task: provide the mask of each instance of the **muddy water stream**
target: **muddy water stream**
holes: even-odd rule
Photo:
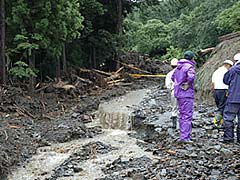
[[[146,152],[137,145],[136,144],[136,139],[132,138],[128,136],[128,130],[131,129],[131,110],[129,107],[139,104],[150,90],[137,90],[139,91],[134,91],[124,96],[105,103],[101,104],[97,113],[97,118],[87,126],[95,126],[100,125],[104,127],[103,134],[97,136],[93,138],[75,140],[67,143],[56,144],[46,147],[39,148],[37,154],[30,159],[25,165],[19,168],[9,176],[9,180],[31,180],[60,179],[65,180],[69,179],[84,180],[93,180],[97,178],[104,177],[104,174],[101,168],[112,162],[120,157],[124,160],[133,157],[139,157],[145,155],[153,160],[154,158],[150,153]],[[77,165],[78,170],[69,176],[68,175],[56,176],[56,169],[64,163],[71,168],[72,164],[66,164],[72,159],[74,154],[79,154],[82,147],[90,143],[100,142],[110,149],[104,153],[97,153],[96,149],[92,148],[88,158],[78,157]]]

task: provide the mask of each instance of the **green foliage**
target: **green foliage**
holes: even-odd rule
[[[167,28],[164,23],[163,24],[160,20],[155,19],[149,20],[146,24],[142,26],[142,28],[138,30],[136,35],[137,37],[137,50],[143,52],[149,53],[152,49],[159,48],[163,48],[168,46],[168,42],[166,38],[167,36]]]
[[[177,26],[171,30],[172,43],[173,42],[180,45],[178,46],[183,49],[193,48],[197,49],[206,48],[206,47],[215,45],[217,42],[217,38],[219,35],[219,33],[216,26],[213,22],[217,15],[222,12],[222,10],[227,8],[233,4],[233,1],[225,0],[220,1],[218,0],[205,0],[198,6],[188,15],[181,15],[176,24]],[[173,21],[172,24],[174,23]]]
[[[167,47],[167,53],[165,55],[160,58],[163,60],[169,60],[173,58],[175,58],[179,59],[183,58],[183,51],[179,49],[172,46],[171,45],[168,49]]]
[[[24,40],[28,42],[28,44],[21,44],[24,42],[17,43],[20,41],[17,41],[16,48],[40,49],[45,49],[53,56],[60,56],[61,54],[63,42],[70,41],[80,36],[80,31],[83,27],[82,24],[83,18],[79,11],[79,5],[78,0],[40,0],[36,1],[16,0],[12,0],[8,2],[9,4],[11,16],[8,16],[7,20],[7,24],[10,26],[13,33],[13,38],[23,41]]]
[[[179,18],[181,14],[185,14],[187,15],[196,7],[200,5],[202,1],[196,0],[167,0],[163,1],[155,0],[150,0],[152,1],[146,0],[148,1],[143,1],[137,4],[140,4],[134,8],[133,12],[128,15],[128,19],[129,18],[134,21],[139,21],[143,23],[145,23],[149,20],[154,19],[160,19],[162,22],[167,23],[171,22]]]
[[[124,21],[124,31],[123,35],[119,35],[117,29],[118,14],[117,11],[117,1],[95,0],[40,0],[36,1],[22,0],[6,0],[7,20],[7,52],[11,52],[11,59],[14,62],[19,59],[35,60],[37,67],[44,69],[55,70],[54,61],[62,55],[63,45],[65,45],[68,65],[79,66],[98,66],[101,64],[112,60],[115,54],[119,54],[123,50],[127,51],[132,50],[146,53],[150,53],[155,50],[161,50],[165,53],[160,54],[160,59],[170,59],[173,57],[181,57],[182,52],[188,49],[196,50],[216,45],[218,40],[217,37],[222,34],[234,31],[239,31],[240,4],[238,0],[166,0],[162,1],[156,0],[143,0],[137,1],[123,0],[123,16],[127,15],[133,4],[136,4],[134,8]]]
[[[98,49],[99,48],[103,47],[103,50],[99,49],[99,51],[103,54],[108,52],[105,48],[104,50],[105,44],[102,44],[102,46],[96,44],[99,44],[98,40],[102,38],[104,39],[105,38],[97,35],[101,35],[97,32],[101,31],[101,28],[97,26],[97,19],[106,13],[106,9],[104,9],[103,4],[99,2],[96,0],[79,0],[79,10],[84,18],[83,22],[81,23],[85,26],[84,27],[81,32],[81,37],[76,39],[71,43],[69,43],[67,51],[68,57],[68,61],[71,61],[71,65],[76,66],[91,66],[91,62],[89,60],[92,55],[92,53],[91,49],[96,45]],[[106,58],[104,57],[99,57],[99,54],[95,55],[102,61]],[[104,22],[104,19],[101,19],[101,22]],[[109,46],[111,43],[110,41]]]
[[[221,30],[225,33],[235,32],[240,31],[240,1],[238,1],[231,7],[225,10],[218,15],[215,22],[220,29]]]
[[[168,33],[168,30],[166,25],[159,20],[157,19],[153,19],[148,21],[145,25],[143,25],[139,23],[138,24],[133,21],[129,20],[125,21],[125,25],[127,26],[127,29],[132,29],[126,33],[125,38],[125,39],[129,39],[128,44],[127,43],[129,49],[146,53],[150,53],[151,50],[158,48],[163,48],[168,47],[169,43],[168,39],[166,38]]]
[[[127,51],[133,50],[137,50],[137,43],[136,43],[138,36],[137,38],[137,34],[136,32],[140,30],[142,28],[143,24],[139,22],[133,21],[132,20],[127,18],[127,19],[124,20],[124,33],[123,37],[124,41],[124,50]]]
[[[161,58],[171,58],[170,55],[176,56],[180,52],[188,49],[197,50],[216,45],[218,42],[218,36],[233,31],[239,31],[239,16],[239,8],[240,4],[238,0],[205,0],[201,1],[195,0],[173,0],[157,1],[151,0],[153,1],[142,1],[138,3],[138,5],[128,17],[125,21],[126,39],[125,37],[126,45],[125,49],[130,50],[134,50],[146,53],[148,53],[157,48],[167,48],[167,54]],[[174,55],[174,50],[177,50],[176,55]],[[219,27],[224,31],[219,31],[218,27]],[[217,20],[215,20],[217,16]]]
[[[103,63],[105,64],[111,61],[117,52],[121,52],[122,50],[121,46],[118,45],[123,43],[122,36],[119,36],[117,30],[117,7],[116,1],[94,0],[80,0],[80,5],[79,10],[84,18],[83,25],[85,26],[81,32],[81,37],[68,44],[67,55],[68,53],[68,61],[72,61],[71,65],[79,65],[89,67],[98,66]],[[125,13],[129,10],[131,2],[124,0],[123,3],[123,12]],[[96,60],[96,63],[92,62]]]
[[[30,43],[30,42],[27,36],[17,34],[15,38],[14,39],[17,43],[18,41],[16,49],[17,51],[21,51],[21,50],[27,53],[25,56],[30,56],[32,55],[32,51],[35,50],[39,49],[39,45],[34,43]]]
[[[15,64],[15,67],[14,67],[9,70],[9,74],[13,76],[14,77],[21,79],[29,78],[31,77],[35,77],[37,76],[36,72],[37,74],[37,71],[30,68],[28,66],[25,62],[21,61],[17,61]]]
[[[56,59],[61,59],[64,44],[66,48],[66,57],[68,66],[86,66],[99,65],[105,62],[112,60],[116,53],[119,51],[117,47],[122,39],[118,34],[117,28],[118,12],[117,1],[93,0],[39,0],[35,1],[23,0],[6,0],[7,22],[7,52],[12,52],[8,56],[11,61],[15,62],[20,59],[30,63],[35,62],[35,64],[41,71],[40,75],[47,73],[53,75],[55,70],[55,64]],[[123,0],[123,16],[130,10],[133,3],[131,0]]]

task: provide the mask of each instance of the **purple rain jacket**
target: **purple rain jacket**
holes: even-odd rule
[[[195,72],[194,68],[195,62],[190,60],[184,59],[182,59],[178,61],[177,67],[173,74],[171,79],[173,80],[174,84],[174,96],[177,98],[194,98],[194,86]],[[187,90],[182,89],[183,82],[184,83],[188,83],[189,87]]]
[[[234,103],[240,103],[240,64],[236,64],[238,65],[234,65],[227,73],[225,73],[223,81],[226,85],[229,85],[228,94],[227,102]]]

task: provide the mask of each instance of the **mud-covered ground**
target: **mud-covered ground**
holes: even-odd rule
[[[12,85],[8,86],[4,86],[0,88],[0,153],[0,179],[6,179],[6,175],[11,168],[19,165],[36,153],[37,148],[44,146],[49,146],[55,143],[67,142],[71,140],[88,137],[90,138],[101,132],[101,128],[97,127],[91,128],[86,127],[85,123],[92,121],[94,118],[91,112],[95,111],[100,103],[122,95],[131,90],[145,88],[156,85],[163,84],[163,79],[159,80],[144,80],[146,79],[135,80],[129,77],[125,77],[125,73],[137,73],[142,72],[130,67],[133,65],[152,74],[156,73],[165,74],[171,69],[167,62],[154,61],[138,53],[124,55],[121,59],[128,66],[120,67],[122,75],[118,78],[124,78],[124,82],[109,85],[102,82],[108,75],[90,70],[70,69],[67,75],[60,81],[56,83],[53,79],[49,78],[49,82],[37,83],[32,96],[25,90],[29,85],[17,83],[17,88]]]
[[[137,158],[131,158],[127,160],[122,160],[120,158],[102,168],[106,176],[102,178],[98,180],[122,180],[127,179],[142,180],[183,179],[223,179],[232,180],[240,178],[240,154],[239,149],[240,145],[236,143],[230,144],[224,144],[218,141],[220,140],[223,134],[223,129],[216,129],[211,122],[214,114],[215,107],[204,104],[200,102],[195,102],[195,109],[193,121],[192,138],[194,143],[190,144],[182,144],[178,142],[179,136],[179,129],[172,129],[169,110],[169,101],[167,91],[158,87],[153,89],[142,103],[137,107],[135,107],[135,121],[134,128],[137,132],[130,135],[144,141],[145,142],[139,141],[138,145],[148,152],[150,152],[155,156],[154,160],[144,155]]]
[[[60,127],[59,133],[52,135],[43,135],[45,142],[35,143],[39,146],[42,145],[46,146],[48,143],[63,142],[83,137],[94,137],[90,142],[75,146],[78,147],[59,165],[54,168],[50,177],[45,179],[53,180],[58,179],[85,179],[86,169],[90,166],[92,174],[101,171],[101,177],[88,179],[105,180],[149,180],[172,179],[219,179],[236,180],[240,178],[240,159],[239,144],[235,143],[231,144],[224,144],[219,141],[223,133],[223,129],[216,129],[211,122],[214,114],[215,107],[199,102],[195,102],[195,110],[193,120],[192,138],[193,144],[182,144],[178,142],[179,134],[179,129],[172,129],[171,127],[169,99],[167,91],[160,86],[153,87],[147,86],[149,92],[141,103],[137,106],[128,107],[134,110],[134,117],[133,130],[126,134],[117,131],[116,136],[110,136],[110,138],[104,138],[110,134],[105,134],[98,127],[89,129],[76,117],[76,124],[72,125],[78,128],[75,135],[71,136],[72,132],[65,136],[60,136],[61,133],[67,131],[68,127],[74,132],[74,128],[69,124],[65,120],[50,126],[52,128],[57,126],[56,131]],[[71,114],[69,120],[74,122],[73,118],[76,114]],[[100,166],[100,169],[95,169],[94,164]],[[81,134],[81,128],[88,131]],[[62,137],[57,140],[52,137]],[[83,119],[88,120],[86,115]],[[86,127],[82,128],[80,124]],[[103,134],[97,135],[99,132]],[[109,157],[106,161],[105,157]],[[51,131],[50,134],[55,132]],[[72,143],[77,144],[77,142]]]
[[[77,98],[71,98],[71,96],[62,98],[55,94],[48,94],[50,93],[41,94],[31,97],[29,96],[20,89],[7,89],[4,94],[8,93],[8,97],[2,94],[1,116],[0,131],[0,179],[5,179],[7,174],[13,166],[19,165],[24,161],[36,153],[37,148],[50,145],[54,143],[65,142],[75,139],[83,138],[87,137],[91,138],[97,134],[102,133],[100,127],[88,128],[85,125],[86,122],[90,122],[93,118],[91,113],[97,109],[100,102],[103,102],[113,98],[124,94],[128,91],[141,88],[145,88],[151,85],[161,83],[157,81],[151,81],[139,80],[128,86],[115,86],[103,89],[100,88],[96,89],[93,88]]]
[[[90,80],[94,83],[85,82],[77,83],[79,79],[73,76],[71,83],[77,87],[72,91],[66,91],[62,88],[58,89],[52,84],[42,84],[37,89],[33,97],[20,88],[12,87],[1,87],[0,92],[0,115],[1,119],[0,128],[0,179],[6,180],[8,172],[21,172],[9,177],[21,177],[19,178],[9,178],[15,180],[24,179],[36,179],[53,180],[57,179],[66,180],[74,179],[105,180],[148,180],[181,179],[220,179],[233,180],[240,179],[240,160],[239,143],[224,144],[219,141],[223,133],[223,129],[216,129],[211,122],[214,115],[215,107],[196,100],[193,121],[192,138],[193,144],[182,144],[178,143],[179,135],[179,129],[172,129],[168,92],[163,87],[163,80],[151,80],[141,79],[126,83],[121,86],[105,86],[100,88],[101,83],[97,81],[95,76],[87,73],[92,77],[79,76]],[[99,126],[89,126],[89,122],[96,120],[94,112],[98,108],[99,104],[115,98],[135,89],[149,89],[148,93],[140,105],[128,107],[133,112],[130,118],[134,117],[132,124],[133,131],[112,130],[108,131],[103,129]],[[124,63],[133,65],[151,73],[164,74],[170,70],[169,65],[163,62],[152,62],[149,58],[132,53],[122,59]],[[36,164],[45,163],[45,168],[31,167],[37,158]],[[130,68],[125,71],[132,73],[140,73],[137,69]],[[49,160],[53,160],[50,169],[46,164]],[[36,153],[38,157],[31,159]],[[56,162],[52,159],[56,158]]]

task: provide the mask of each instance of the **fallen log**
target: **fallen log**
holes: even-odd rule
[[[120,78],[121,74],[119,72],[125,67],[123,67],[119,68],[116,72],[110,73],[109,73],[102,71],[94,69],[93,70],[93,71],[106,76],[110,76],[105,78],[104,77],[104,81],[108,83],[109,81],[113,81],[112,82],[117,79]]]
[[[53,84],[53,87],[57,89],[65,89],[63,90],[67,91],[71,89],[75,89],[77,88],[73,85],[67,84],[67,82],[60,81],[56,84]]]
[[[15,104],[14,103],[14,107],[15,107],[17,112],[21,115],[28,116],[34,119],[37,117],[34,116],[29,112],[25,109],[20,107]]]
[[[240,32],[235,32],[233,33],[228,34],[218,37],[218,38],[220,42],[232,39],[233,38],[240,37]]]
[[[116,61],[116,60],[114,61],[118,62],[124,66],[131,69],[136,70],[140,72],[147,73],[147,74],[151,74],[151,72],[146,71],[132,65],[120,62],[121,61]]]
[[[152,77],[156,78],[159,77],[157,78],[162,77],[166,77],[166,75],[162,74],[153,75],[149,74],[128,74],[132,77],[135,78],[148,77]]]
[[[109,87],[116,86],[129,86],[133,84],[134,83],[130,83],[118,82],[119,83],[115,83],[109,84]]]
[[[106,82],[115,80],[116,79],[120,78],[121,74],[113,74],[109,77],[103,79],[106,81]]]
[[[53,84],[51,83],[48,84],[36,90],[35,91],[35,92],[39,92],[46,89],[47,88]]]
[[[65,90],[66,91],[68,91],[72,89],[76,89],[77,88],[73,85],[64,85],[61,87],[59,87]]]
[[[73,77],[77,78],[77,80],[90,84],[94,84],[93,83],[92,81],[88,79],[82,78],[74,74],[72,74],[72,78]]]
[[[79,68],[80,71],[83,72],[91,72],[91,70],[83,68]]]
[[[107,76],[111,76],[113,74],[111,73],[110,73],[102,71],[95,69],[93,69],[94,72]]]
[[[116,72],[113,73],[117,74],[125,68],[123,67],[119,68]]]
[[[209,48],[203,49],[198,52],[198,55],[201,57],[205,56],[207,54],[211,53],[215,48],[216,47],[213,47]]]
[[[54,82],[54,80],[48,76],[45,77],[49,80],[49,81]]]
[[[124,79],[120,79],[118,80],[108,81],[107,84],[112,84],[122,82],[126,80]]]
[[[107,84],[105,80],[104,81],[104,77],[108,77],[112,75],[113,74],[102,71],[94,69],[91,70],[87,69],[81,69],[80,67],[80,71],[81,75],[79,76],[84,76],[85,78],[88,77],[86,78],[90,80],[94,83],[93,84],[97,85],[101,87],[105,87]]]

